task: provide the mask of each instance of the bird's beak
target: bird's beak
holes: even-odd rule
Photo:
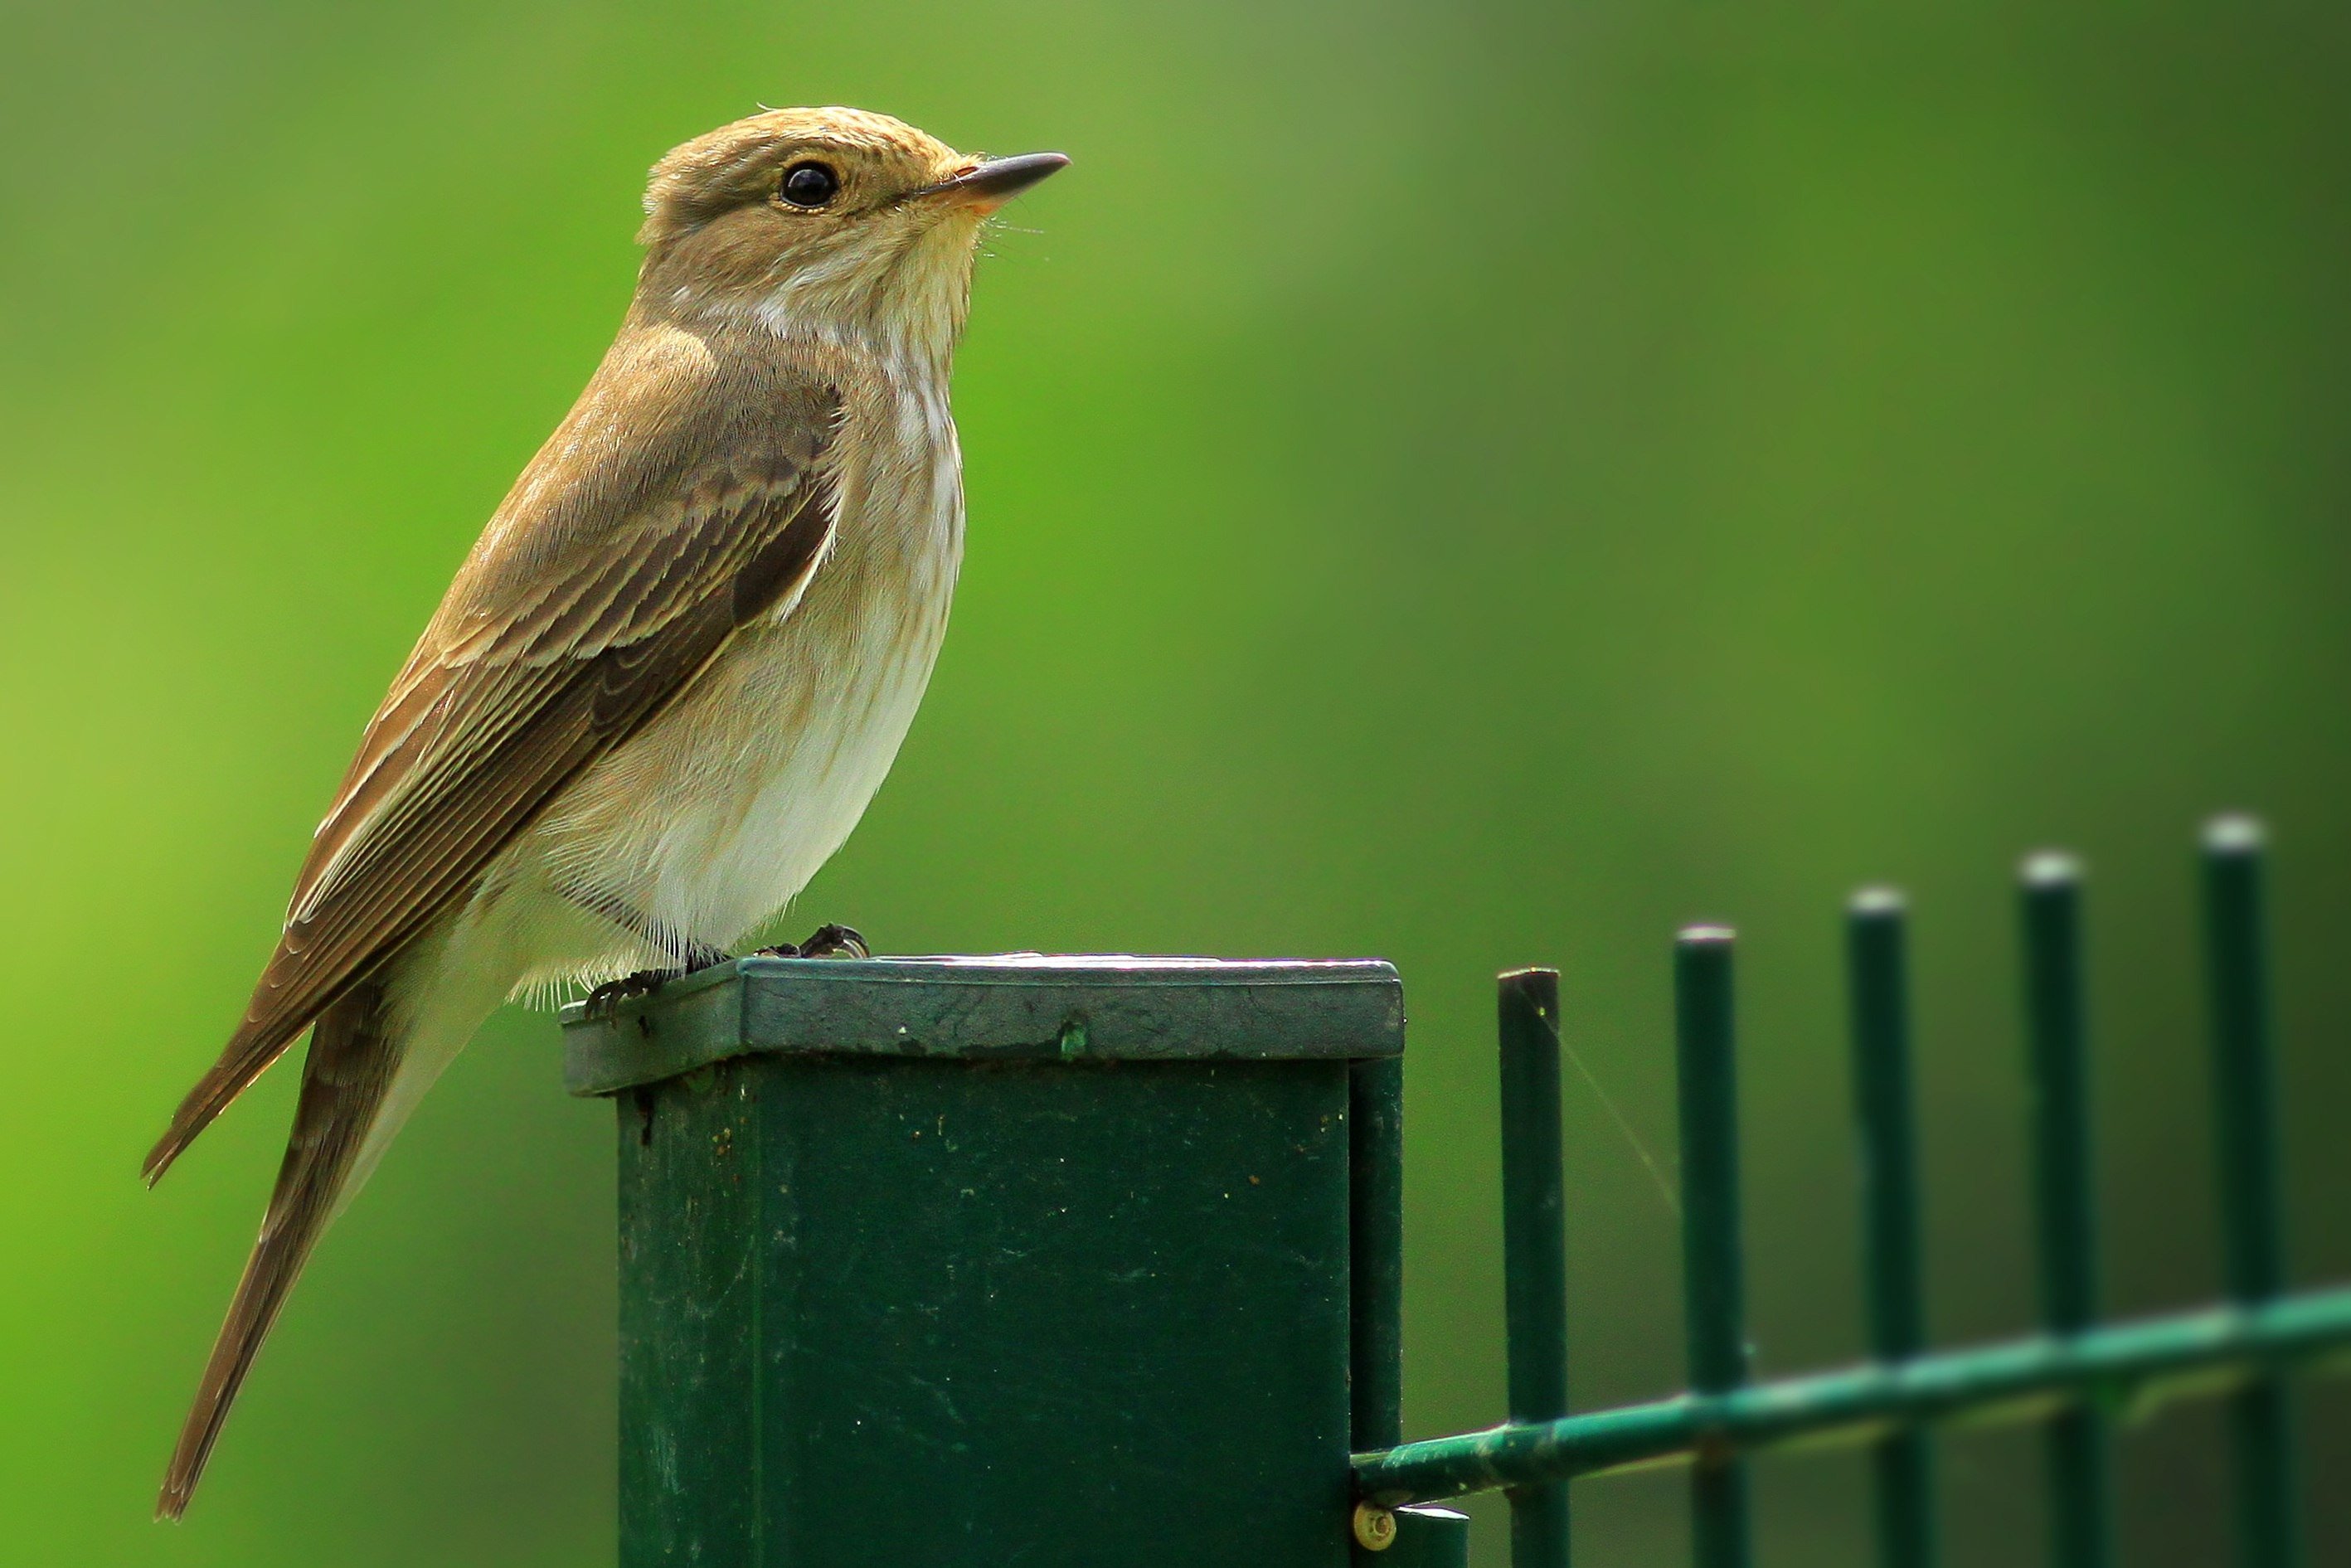
[[[987,214],[1069,164],[1070,159],[1061,153],[1047,152],[991,160],[959,176],[914,192],[914,197],[964,204]]]

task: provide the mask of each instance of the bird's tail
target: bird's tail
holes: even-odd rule
[[[381,984],[371,981],[359,987],[319,1016],[313,1028],[294,1125],[261,1231],[213,1351],[158,1497],[157,1517],[177,1519],[183,1513],[238,1389],[319,1236],[351,1186],[402,1056],[402,1040],[390,1026]]]

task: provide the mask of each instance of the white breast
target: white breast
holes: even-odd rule
[[[963,514],[959,456],[942,375],[892,375],[892,394],[862,430],[844,431],[835,542],[806,590],[775,617],[741,632],[686,693],[622,747],[596,763],[531,831],[533,857],[553,887],[587,887],[624,901],[666,934],[725,948],[786,906],[847,838],[889,770],[922,697],[941,643],[962,550]],[[563,965],[576,975],[647,960],[617,930],[609,949]]]

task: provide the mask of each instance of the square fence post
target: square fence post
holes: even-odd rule
[[[1404,1044],[1401,984],[1386,964],[1016,957],[984,959],[744,959],[693,976],[602,1017],[568,1014],[567,1074],[574,1092],[616,1096],[620,1134],[621,1565],[816,1568],[891,1563],[1067,1568],[1163,1562],[1343,1568],[1354,1548],[1349,1438],[1394,1441],[1394,1301],[1360,1301],[1396,1279],[1394,1173],[1365,1166],[1395,1156],[1393,1068]],[[1433,1513],[1399,1521],[1405,1535],[1453,1534]],[[1351,1381],[1374,1407],[1351,1412]]]

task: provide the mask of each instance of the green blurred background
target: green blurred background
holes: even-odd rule
[[[1845,1359],[1859,1344],[1836,915],[1850,887],[1888,878],[1916,896],[1934,1332],[1956,1341],[2029,1322],[2009,876],[2020,851],[2071,844],[2093,863],[2101,1135],[2114,1305],[2137,1311],[2200,1300],[2214,1281],[2187,851],[2199,814],[2241,804],[2276,823],[2294,1245],[2304,1278],[2348,1275],[2351,909],[2351,25],[2315,7],[1991,5],[1961,21],[1836,5],[1022,4],[28,6],[0,17],[0,623],[5,1040],[0,1047],[0,1512],[9,1561],[46,1564],[595,1564],[611,1551],[610,1112],[561,1095],[550,1020],[502,1015],[432,1100],[297,1293],[184,1528],[149,1524],[151,1492],[274,1171],[291,1094],[277,1074],[150,1196],[137,1158],[235,1018],[348,747],[480,524],[594,364],[627,298],[642,172],[669,145],[765,103],[851,102],[896,112],[967,148],[1070,150],[1078,166],[1011,210],[984,264],[957,388],[970,481],[970,559],[945,662],[890,786],[791,922],[849,919],[896,951],[1042,948],[1394,956],[1412,998],[1408,1426],[1424,1435],[1501,1411],[1490,973],[1507,963],[1561,963],[1573,1049],[1662,1167],[1674,1144],[1665,974],[1674,924],[1717,916],[1741,925],[1754,1339],[1767,1372]],[[1679,1386],[1675,1229],[1655,1182],[1583,1072],[1568,1077],[1576,1396],[1589,1405]],[[2210,1413],[2182,1409],[2139,1429],[2126,1456],[2133,1562],[2220,1561],[2221,1490]],[[2011,1435],[1947,1446],[1955,1564],[2017,1562],[2038,1518],[2030,1442]],[[1768,1563],[1855,1563],[1864,1540],[1851,1460],[1790,1458],[1759,1472]],[[1578,1489],[1589,1563],[1673,1562],[1682,1482],[1671,1473]],[[2351,1560],[2351,1398],[2313,1394],[2319,1562]],[[1501,1562],[1499,1514],[1481,1509],[1481,1563]]]

